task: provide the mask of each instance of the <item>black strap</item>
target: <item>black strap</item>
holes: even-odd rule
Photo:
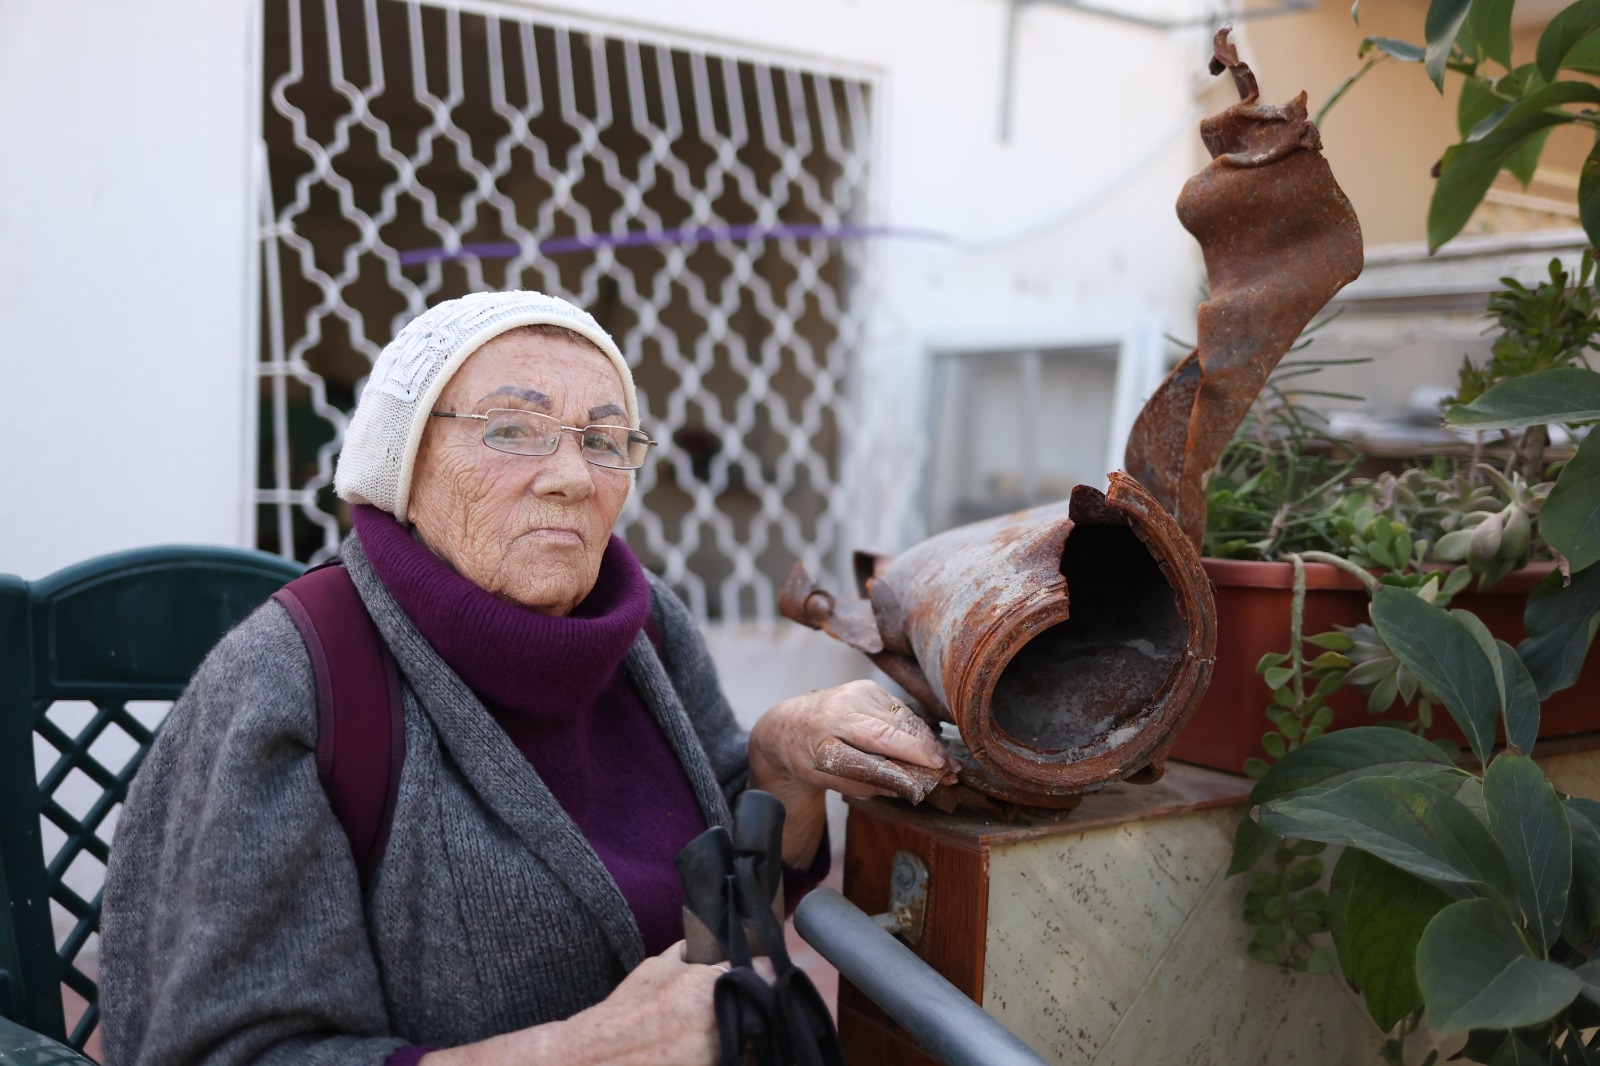
[[[832,1014],[806,973],[796,965],[778,974],[775,991],[791,1061],[796,1066],[843,1066],[842,1050]]]
[[[714,991],[714,1009],[721,1049],[720,1066],[844,1066],[832,1015],[807,975],[788,956],[782,924],[772,911],[773,893],[763,887],[778,878],[771,865],[781,861],[781,819],[763,819],[745,825],[748,834],[752,825],[770,823],[754,835],[772,834],[773,839],[749,844],[744,852],[730,849],[727,829],[711,828],[691,842],[678,857],[678,868],[684,879],[686,904],[717,938],[732,968],[718,979]],[[778,979],[770,986],[751,966],[751,946],[746,937],[746,922],[757,946],[772,960]],[[742,807],[749,818],[752,806],[742,802],[734,807],[736,819]]]
[[[780,973],[794,968],[787,952],[782,928],[772,910],[772,898],[763,892],[755,868],[758,861],[754,856],[742,855],[734,859],[735,875],[735,888],[738,909],[750,923],[762,948]]]
[[[752,1062],[760,1066],[783,1066],[786,1061],[782,1037],[784,1029],[774,989],[748,965],[734,967],[719,977],[715,983],[713,1005],[720,1045],[720,1066],[744,1066]]]
[[[764,891],[756,867],[761,860],[748,856],[735,858],[740,908],[751,923],[758,939],[775,966],[776,980],[772,990],[786,1054],[783,1062],[795,1066],[843,1066],[842,1053],[832,1015],[807,974],[793,963],[787,951],[782,928],[772,911],[771,900]]]

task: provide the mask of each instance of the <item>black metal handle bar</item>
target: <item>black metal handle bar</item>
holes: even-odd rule
[[[1044,1066],[1045,1060],[856,906],[831,889],[816,888],[801,901],[794,912],[795,930],[845,977],[903,1027],[934,1057],[949,1066]]]

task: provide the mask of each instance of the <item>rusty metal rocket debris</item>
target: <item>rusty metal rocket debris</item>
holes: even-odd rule
[[[1230,26],[1217,32],[1211,73],[1231,72],[1242,102],[1201,122],[1201,137],[1214,160],[1186,184],[1177,202],[1180,221],[1201,243],[1211,294],[1198,310],[1198,346],[1176,366],[1146,404],[1131,431],[1124,458],[1124,467],[1153,493],[1198,548],[1205,534],[1207,481],[1219,457],[1275,367],[1313,317],[1337,291],[1361,274],[1364,249],[1358,219],[1320,152],[1320,135],[1307,115],[1305,92],[1285,105],[1260,104],[1256,78],[1227,39]]]
[[[955,750],[963,784],[989,797],[1020,805],[1070,806],[1083,791],[1163,764],[1173,736],[1205,690],[1214,651],[1214,603],[1198,554],[1154,498],[1127,475],[1113,474],[1109,495],[1080,485],[1068,501],[968,525],[923,541],[896,558],[859,556],[862,599],[842,604],[795,566],[780,595],[780,610],[863,651],[913,695],[925,713],[958,726],[964,749]],[[912,769],[903,785],[881,765],[855,772],[834,753],[830,770],[918,799],[941,790]]]
[[[1284,106],[1260,105],[1254,77],[1227,40],[1226,26],[1217,34],[1212,73],[1231,72],[1243,100],[1200,126],[1214,161],[1186,184],[1178,203],[1179,218],[1202,245],[1213,293],[1199,310],[1199,343],[1158,388],[1135,423],[1125,457],[1130,474],[1112,473],[1107,494],[1079,485],[1068,500],[965,526],[931,537],[893,558],[856,553],[857,599],[840,598],[821,587],[797,564],[780,590],[780,612],[863,652],[912,697],[929,723],[952,722],[962,740],[949,745],[961,768],[958,785],[939,785],[937,774],[837,745],[822,755],[827,770],[951,810],[957,805],[1071,807],[1082,793],[1119,779],[1153,780],[1162,776],[1167,750],[1209,683],[1216,638],[1215,603],[1199,556],[1209,472],[1270,373],[1314,314],[1362,269],[1362,246],[1358,222],[1320,153],[1318,131],[1307,117],[1304,94]]]

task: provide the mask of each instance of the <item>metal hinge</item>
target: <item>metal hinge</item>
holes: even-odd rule
[[[888,912],[872,916],[873,921],[886,931],[914,946],[920,941],[925,923],[929,873],[926,865],[915,855],[907,851],[898,851],[893,860],[889,906]]]

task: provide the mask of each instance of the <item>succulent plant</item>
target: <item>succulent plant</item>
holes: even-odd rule
[[[1479,469],[1488,481],[1470,494],[1458,497],[1459,505],[1447,518],[1448,523],[1433,550],[1433,558],[1439,562],[1464,563],[1479,576],[1479,589],[1488,588],[1513,570],[1528,565],[1537,550],[1545,550],[1535,535],[1535,521],[1552,486],[1549,482],[1530,485],[1517,473],[1506,475],[1491,467],[1480,465]],[[1492,485],[1494,492],[1486,496],[1479,491]]]
[[[1437,462],[1433,468],[1416,468],[1356,483],[1344,502],[1345,512],[1335,523],[1346,556],[1359,566],[1401,572],[1432,563],[1463,564],[1479,578],[1479,589],[1487,589],[1512,571],[1528,564],[1537,553],[1547,551],[1537,537],[1535,521],[1552,484],[1530,485],[1515,471],[1509,475],[1483,463],[1477,466],[1478,480],[1470,476],[1465,468],[1447,470]]]
[[[1371,625],[1363,623],[1353,627],[1339,627],[1351,640],[1352,646],[1345,654],[1354,664],[1346,675],[1345,682],[1369,694],[1368,711],[1378,715],[1391,707],[1397,696],[1409,704],[1417,695],[1419,683],[1415,675],[1400,662]],[[1424,710],[1425,704],[1419,707],[1418,726],[1425,730],[1431,723],[1431,714]]]

